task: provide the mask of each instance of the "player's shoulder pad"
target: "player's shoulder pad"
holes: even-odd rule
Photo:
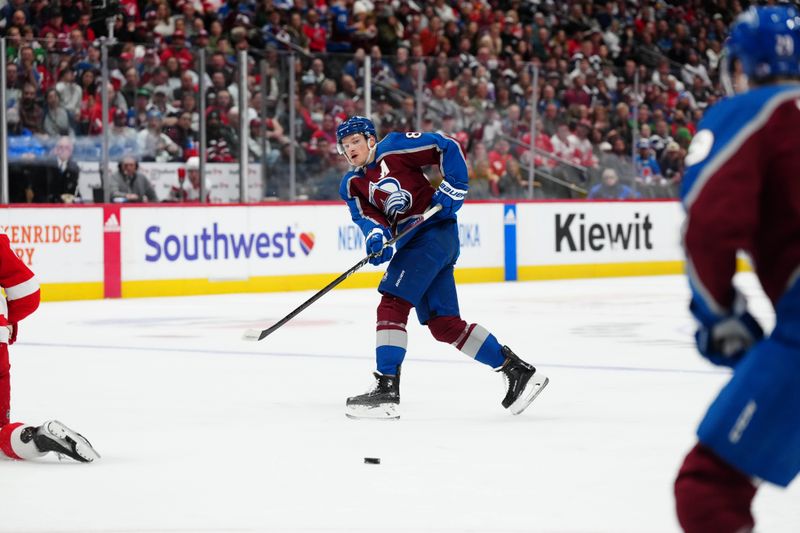
[[[686,206],[691,205],[707,179],[728,160],[736,155],[739,148],[755,133],[760,130],[781,104],[794,100],[800,100],[800,84],[781,84],[762,87],[724,99],[709,109],[698,125],[698,130],[692,140],[685,160],[686,170],[681,189],[681,196]]]
[[[351,170],[346,173],[343,177],[340,183],[339,192],[341,198],[345,200],[351,197],[349,186],[350,181],[355,178],[362,177],[361,173],[357,171]]]
[[[407,138],[405,133],[397,132],[389,132],[378,144],[376,150],[376,160],[381,158],[386,153],[406,149],[410,146],[409,139]]]
[[[376,150],[376,161],[388,154],[414,152],[432,148],[440,150],[445,138],[436,133],[426,132],[391,132],[384,137],[379,143]]]

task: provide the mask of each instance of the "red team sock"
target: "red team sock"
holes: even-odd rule
[[[676,510],[680,524],[686,533],[744,533],[752,531],[755,523],[751,511],[751,502],[757,490],[748,477],[725,462],[710,450],[701,444],[697,444],[687,455],[675,483]]]
[[[22,459],[14,451],[11,440],[15,430],[24,424],[20,423],[15,423],[13,424],[6,424],[2,427],[0,427],[0,450],[3,454],[12,459]]]
[[[407,337],[406,326],[409,313],[412,306],[409,302],[387,294],[383,295],[377,310],[376,335],[376,356],[377,370],[385,375],[396,375],[399,367],[402,363],[406,354]]]
[[[405,332],[407,321],[412,305],[404,300],[390,295],[383,295],[377,310],[377,330],[379,331],[392,329]]]

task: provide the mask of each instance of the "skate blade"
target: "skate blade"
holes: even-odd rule
[[[54,420],[47,424],[46,431],[59,440],[69,442],[70,439],[75,442],[74,451],[78,455],[86,462],[92,462],[100,458],[99,454],[91,445],[87,439],[58,421]]]
[[[545,376],[538,376],[534,373],[534,377],[529,381],[520,397],[513,403],[509,407],[510,412],[514,415],[519,415],[526,409],[549,383],[549,379]]]
[[[400,419],[400,413],[397,404],[380,404],[376,406],[346,406],[345,416],[352,419],[394,420]]]

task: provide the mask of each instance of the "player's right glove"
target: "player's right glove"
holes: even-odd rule
[[[733,311],[729,314],[721,316],[710,316],[701,310],[702,306],[693,298],[689,308],[699,323],[695,336],[698,349],[702,355],[716,365],[734,367],[752,345],[764,338],[763,330],[755,318],[746,310],[746,302],[743,296],[737,292],[734,302]]]
[[[377,254],[369,259],[369,263],[377,266],[391,259],[394,252],[394,246],[389,246],[384,248],[385,243],[392,238],[391,231],[387,228],[379,226],[371,230],[366,239],[366,250],[368,255]]]
[[[442,205],[441,214],[446,216],[456,212],[462,205],[467,194],[467,189],[458,189],[443,179],[432,198],[432,203]]]

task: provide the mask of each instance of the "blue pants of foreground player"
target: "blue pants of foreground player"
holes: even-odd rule
[[[454,276],[454,267],[460,253],[458,226],[454,219],[446,219],[423,227],[406,243],[399,249],[391,261],[378,288],[382,294],[397,297],[415,308],[420,323],[429,326],[437,339],[453,343],[456,339],[449,339],[447,330],[452,331],[455,324],[467,326],[468,338],[457,347],[478,361],[495,368],[499,367],[505,359],[500,344],[492,334],[477,325],[468,326],[461,320]],[[378,371],[385,374],[393,374],[404,359],[406,350],[404,343],[383,343],[379,342],[376,351]]]
[[[755,345],[736,366],[733,376],[710,407],[698,430],[699,441],[714,450],[718,455],[743,472],[782,486],[787,486],[800,470],[800,379],[800,281],[778,301],[776,308],[776,326],[770,337]]]

